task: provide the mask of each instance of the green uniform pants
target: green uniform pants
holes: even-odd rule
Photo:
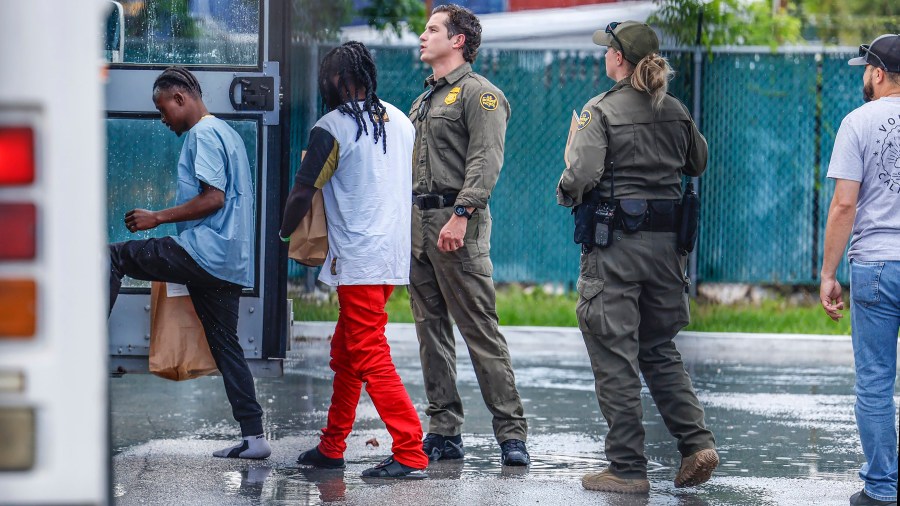
[[[462,402],[456,386],[456,351],[450,316],[455,321],[467,345],[484,401],[493,418],[493,430],[498,442],[514,439],[526,441],[527,425],[521,400],[517,391],[507,344],[498,327],[491,262],[489,257],[491,221],[489,209],[480,210],[469,220],[464,247],[447,254],[436,249],[439,232],[452,216],[452,208],[421,211],[413,205],[412,226],[412,252],[410,282],[411,307],[415,319],[428,406],[425,413],[430,417],[428,432],[449,436],[460,435],[464,418]]]
[[[705,427],[703,411],[673,340],[678,331],[689,323],[688,297],[685,292],[687,281],[684,275],[685,258],[676,252],[676,234],[664,232],[640,232],[628,235],[616,230],[612,246],[605,249],[596,248],[581,257],[581,273],[577,287],[580,295],[576,311],[595,377],[595,388],[602,413],[609,427],[604,449],[612,471],[623,478],[646,478],[647,460],[644,454],[644,430],[642,424],[641,383],[639,373],[643,377],[669,432],[678,440],[678,449],[682,456],[688,456],[702,449],[715,447],[714,435]]]

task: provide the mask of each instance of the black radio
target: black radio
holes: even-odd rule
[[[600,248],[606,248],[612,243],[613,225],[615,217],[615,203],[610,203],[604,202],[599,204],[594,214],[594,234],[593,241],[594,245]]]

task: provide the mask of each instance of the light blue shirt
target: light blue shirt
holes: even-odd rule
[[[181,205],[198,196],[201,191],[201,181],[225,192],[224,206],[214,213],[199,220],[181,222],[176,224],[178,235],[174,238],[202,268],[217,278],[243,286],[252,286],[254,274],[254,194],[250,167],[245,146],[239,134],[225,122],[215,117],[206,117],[188,131],[179,159],[176,205]]]

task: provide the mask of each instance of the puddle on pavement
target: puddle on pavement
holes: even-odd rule
[[[686,363],[716,438],[722,463],[713,478],[727,484],[730,478],[761,480],[813,480],[855,482],[862,456],[853,415],[852,367],[780,367],[745,364],[736,363]],[[501,468],[499,447],[491,434],[491,418],[483,404],[472,367],[461,349],[457,379],[467,414],[463,435],[466,452],[465,460],[434,463],[429,469],[430,479],[450,482],[461,479],[562,479],[578,483],[583,474],[604,468],[603,439],[606,429],[598,408],[589,361],[584,353],[517,355],[513,349],[514,366],[529,425],[528,448],[533,460],[529,469]],[[238,438],[237,424],[232,421],[220,377],[173,383],[149,376],[127,376],[111,380],[113,447],[118,453],[151,440],[221,440],[227,443]],[[264,409],[266,429],[274,447],[283,444],[313,444],[324,424],[331,392],[327,342],[295,343],[282,378],[256,380],[258,397]],[[378,462],[376,458],[349,456],[347,471],[321,471],[294,467],[292,459],[284,459],[273,466],[230,471],[221,476],[229,493],[246,498],[260,497],[314,504],[336,500],[358,487],[367,486],[358,476],[361,470]],[[681,458],[645,388],[642,396],[650,481],[670,484]],[[426,405],[416,347],[392,344],[395,362],[420,414]],[[349,444],[359,445],[372,436],[382,439],[378,455],[389,453],[389,438],[370,400],[363,394],[353,434],[365,434]],[[707,504],[701,497],[681,494],[669,485],[663,490],[669,504]],[[765,498],[745,504],[772,504]],[[295,455],[307,448],[297,447],[287,452]]]

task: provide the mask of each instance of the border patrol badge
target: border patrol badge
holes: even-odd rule
[[[481,94],[480,103],[483,109],[490,111],[493,111],[497,109],[499,102],[499,100],[495,94],[488,92]]]
[[[461,88],[459,87],[453,87],[450,91],[446,97],[445,96],[444,102],[446,105],[450,105],[456,102],[459,92],[460,94]]]
[[[578,130],[584,129],[591,121],[592,117],[591,112],[587,110],[583,110],[580,115],[578,119]]]

